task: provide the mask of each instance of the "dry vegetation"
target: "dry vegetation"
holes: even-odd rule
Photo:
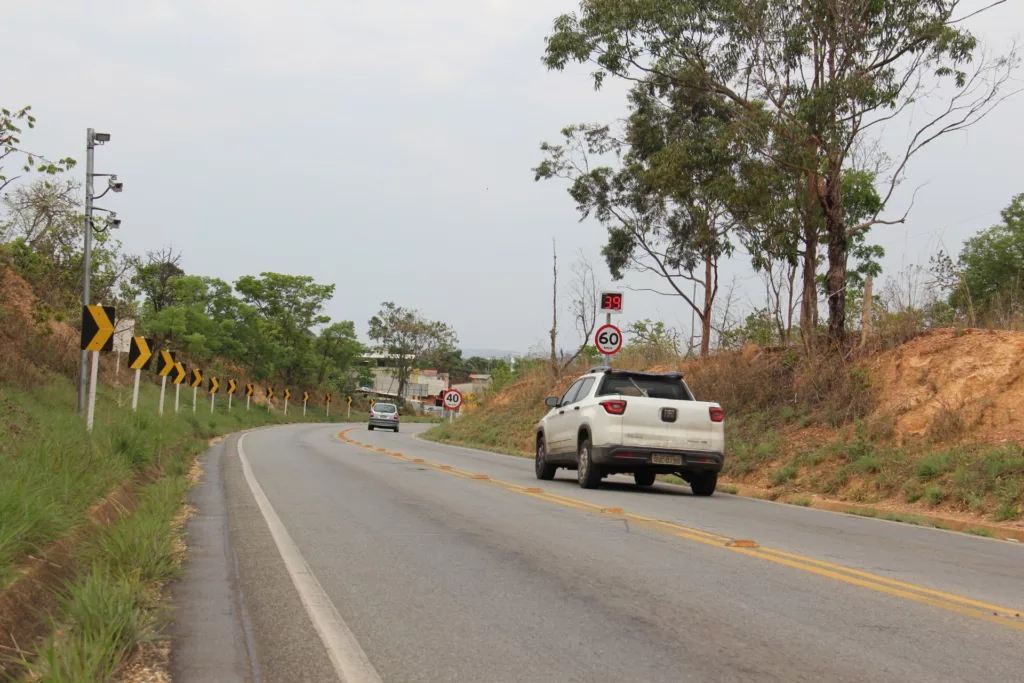
[[[942,329],[918,334],[904,345],[844,361],[827,356],[809,356],[794,348],[767,349],[749,345],[740,351],[716,354],[704,360],[659,358],[653,365],[643,353],[625,354],[615,360],[616,366],[654,370],[681,369],[698,398],[718,401],[726,409],[727,449],[726,481],[771,489],[776,496],[814,494],[861,503],[897,503],[903,507],[1019,525],[1024,501],[1024,333],[968,329]],[[543,397],[564,391],[574,378],[570,372],[555,384],[546,370],[537,368],[454,424],[435,429],[434,438],[526,456],[532,455],[535,424],[544,415]]]

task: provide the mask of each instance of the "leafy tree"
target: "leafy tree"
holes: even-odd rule
[[[318,359],[318,370],[315,383],[322,385],[326,383],[337,384],[343,384],[348,372],[363,352],[363,346],[357,339],[353,321],[344,321],[329,325],[322,330],[315,341],[314,346]]]
[[[31,129],[35,127],[36,119],[31,113],[31,107],[27,106],[19,110],[0,109],[0,194],[20,176],[12,177],[5,175],[4,165],[7,160],[19,157],[23,158],[20,169],[26,173],[34,170],[50,175],[55,175],[74,167],[75,161],[69,158],[52,161],[24,149],[20,146],[23,127]]]
[[[846,323],[846,272],[851,238],[873,225],[904,222],[906,215],[890,221],[879,217],[903,175],[910,157],[941,136],[966,129],[984,117],[1007,96],[1005,90],[1018,61],[1015,50],[1005,57],[978,56],[977,41],[957,16],[960,0],[877,0],[870,2],[763,0],[722,0],[694,3],[675,0],[582,0],[579,13],[558,16],[544,56],[550,69],[563,69],[571,61],[595,63],[594,82],[598,88],[610,76],[638,83],[654,77],[684,88],[724,97],[734,105],[747,141],[772,162],[793,171],[824,214],[828,267],[826,281],[830,340],[835,346],[844,342]],[[886,122],[928,97],[942,102],[922,119],[918,118],[905,146],[895,155],[877,212],[860,222],[850,221],[843,192],[843,173],[850,165],[852,152]]]
[[[958,268],[948,265],[946,272],[957,274],[951,285],[951,303],[961,310],[989,308],[999,300],[1020,306],[1024,301],[1024,193],[1015,196],[1007,207],[1001,211],[1002,221],[967,240],[960,256]]]
[[[458,344],[457,336],[452,328],[445,323],[426,320],[419,311],[402,308],[391,302],[384,302],[377,315],[370,319],[368,336],[375,342],[377,351],[388,356],[398,383],[398,396],[403,396],[412,369],[422,368],[426,361],[436,358]]]

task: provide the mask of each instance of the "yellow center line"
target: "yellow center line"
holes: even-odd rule
[[[436,471],[466,479],[476,479],[536,499],[588,512],[596,512],[606,518],[629,521],[639,526],[687,540],[739,553],[864,588],[955,612],[1024,631],[1024,622],[1021,611],[989,604],[968,598],[891,579],[820,560],[766,547],[755,548],[725,545],[731,538],[670,522],[612,509],[585,501],[492,478],[481,479],[477,474],[379,448],[350,439],[347,434],[360,428],[356,427],[339,432],[337,436],[342,441],[375,452],[384,452],[401,459],[422,464]]]

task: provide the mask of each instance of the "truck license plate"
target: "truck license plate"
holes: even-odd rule
[[[682,456],[678,455],[653,454],[651,460],[652,464],[667,465],[682,465]]]

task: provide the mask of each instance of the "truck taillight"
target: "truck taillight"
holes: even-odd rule
[[[709,408],[709,412],[710,418],[712,422],[724,422],[724,410],[720,407],[715,407],[713,406]]]
[[[623,415],[627,405],[626,401],[618,400],[610,400],[606,401],[603,401],[599,404],[605,409],[607,413],[614,415]]]

